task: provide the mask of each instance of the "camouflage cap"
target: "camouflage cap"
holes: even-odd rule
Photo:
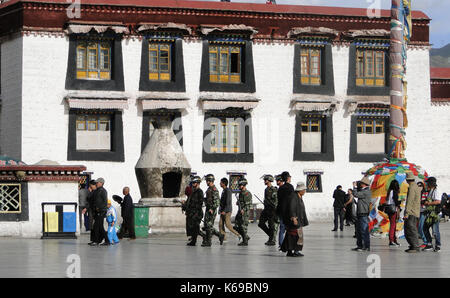
[[[209,181],[214,182],[215,178],[213,174],[207,174],[209,175],[205,175],[204,178],[205,181]]]
[[[202,180],[200,176],[194,176],[191,181],[191,183],[201,183]]]
[[[280,176],[282,175],[276,175],[275,178],[276,181],[283,181],[282,177]]]
[[[243,178],[241,178],[240,180],[239,178],[238,184],[239,186],[244,185],[244,186],[248,184],[248,183],[247,179]]]
[[[270,181],[271,182],[275,181],[274,180],[274,177],[273,176],[269,174],[266,174],[262,176],[261,179]]]

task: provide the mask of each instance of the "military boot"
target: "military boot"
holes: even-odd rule
[[[206,234],[204,238],[203,242],[201,246],[204,247],[210,247],[211,245],[211,240],[212,236],[211,231],[207,230],[206,229]]]
[[[242,235],[242,239],[243,239],[241,243],[238,244],[238,246],[248,246],[248,240],[250,239],[245,232],[242,232],[241,235]]]
[[[197,236],[192,236],[191,239],[191,241],[187,243],[187,246],[195,246],[196,244]]]
[[[276,245],[276,244],[273,237],[268,238],[270,239],[264,244],[268,246],[272,246]]]

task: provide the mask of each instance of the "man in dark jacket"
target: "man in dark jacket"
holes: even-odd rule
[[[136,239],[134,226],[134,207],[132,198],[129,193],[130,192],[129,187],[124,187],[123,189],[123,193],[124,197],[121,203],[120,202],[121,208],[121,213],[123,220],[118,237],[120,239],[122,239],[126,232],[128,232],[129,238],[129,240],[134,240]]]
[[[346,193],[342,190],[342,186],[338,185],[333,194],[334,202],[333,206],[334,210],[334,227],[332,231],[337,231],[338,224],[338,220],[339,218],[340,230],[343,231],[344,223],[345,206],[346,200]]]
[[[290,194],[294,192],[294,187],[290,184],[291,178],[290,174],[287,172],[283,172],[282,174],[277,177],[284,183],[279,187],[277,194],[278,200],[277,210],[277,214],[280,220],[279,237],[279,244],[280,249],[284,238],[285,230],[285,224],[283,221],[283,215],[285,212],[286,207],[289,202],[289,198]]]
[[[226,238],[225,225],[228,230],[238,237],[240,241],[240,235],[233,227],[231,223],[232,205],[232,190],[228,187],[228,183],[229,183],[227,178],[221,178],[220,185],[223,190],[221,196],[220,204],[219,209],[220,218],[219,225],[219,230],[222,235],[224,235],[224,241]]]
[[[92,245],[98,245],[104,240],[106,241],[100,245],[109,245],[108,237],[106,237],[106,232],[104,228],[104,221],[106,216],[107,208],[107,190],[103,187],[105,180],[102,178],[98,178],[96,181],[96,190],[93,197],[93,202],[94,206],[93,207],[95,215],[94,217],[93,236],[93,241]]]
[[[357,207],[357,220],[355,228],[356,229],[357,247],[352,250],[357,251],[370,251],[370,243],[369,224],[369,220],[368,216],[370,211],[370,207],[372,196],[370,188],[369,189],[370,182],[368,178],[364,177],[360,182],[361,186],[361,190],[358,191],[356,182],[353,183],[354,190],[353,191],[354,197],[358,198]]]
[[[206,235],[200,230],[200,224],[203,217],[203,212],[202,208],[204,200],[204,195],[202,190],[200,187],[201,179],[198,175],[192,178],[192,192],[187,201],[182,203],[182,210],[185,211],[186,217],[186,229],[187,235],[192,240],[186,245],[195,247],[198,235],[202,236],[204,239]]]
[[[90,234],[90,242],[87,244],[91,245],[94,244],[94,238],[95,234],[93,230],[94,217],[95,215],[94,202],[93,202],[96,189],[96,181],[94,180],[90,180],[89,182],[89,186],[88,190],[89,192],[87,198],[88,207],[87,210],[89,220]]]

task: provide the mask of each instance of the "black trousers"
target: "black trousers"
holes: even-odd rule
[[[334,211],[334,229],[338,230],[337,229],[338,225],[338,218],[339,220],[339,225],[341,230],[343,229],[344,225],[344,217],[345,213],[343,209],[344,208],[336,208],[335,206]]]
[[[135,232],[134,221],[132,216],[128,217],[124,217],[123,219],[123,222],[121,226],[120,231],[118,235],[119,238],[123,238],[126,233],[128,232],[129,238],[136,238]]]
[[[93,242],[97,243],[101,243],[104,239],[107,244],[109,241],[105,231],[104,226],[105,215],[103,214],[96,214],[95,218],[94,219],[94,224],[91,236]]]

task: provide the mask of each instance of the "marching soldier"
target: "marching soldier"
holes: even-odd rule
[[[203,217],[203,212],[202,208],[203,204],[203,192],[200,187],[201,179],[199,176],[194,176],[192,180],[192,192],[189,197],[186,201],[182,203],[182,210],[185,211],[186,217],[186,228],[187,236],[190,236],[190,242],[186,245],[191,246],[195,246],[198,235],[205,237],[204,233],[200,231],[200,224]]]
[[[224,235],[220,234],[214,227],[214,222],[217,215],[217,209],[220,203],[220,199],[219,192],[214,184],[215,179],[213,174],[209,174],[204,177],[208,186],[206,193],[205,202],[206,209],[205,210],[204,225],[206,234],[203,240],[202,247],[210,247],[211,245],[212,235],[219,237],[220,243],[222,246],[224,238]]]
[[[274,177],[271,175],[263,175],[264,184],[267,186],[265,190],[264,197],[264,209],[261,214],[258,226],[269,236],[269,240],[264,244],[270,246],[274,246],[277,229],[278,216],[276,215],[277,201],[277,188],[274,186],[272,186],[272,182],[274,182]]]
[[[236,230],[241,234],[242,238],[242,242],[237,245],[241,246],[248,246],[248,240],[250,239],[247,234],[249,219],[249,213],[252,206],[252,194],[247,190],[246,186],[248,183],[245,178],[241,178],[238,183],[239,187],[241,191],[239,195],[238,201],[239,209],[235,219],[237,227]]]

